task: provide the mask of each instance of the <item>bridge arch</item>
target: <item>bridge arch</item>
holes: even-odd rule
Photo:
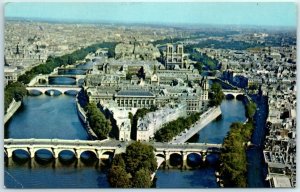
[[[37,96],[45,93],[46,92],[36,89],[29,89],[31,90],[27,90],[27,92],[28,94],[33,96],[36,95]]]
[[[48,89],[50,90],[46,90],[45,93],[46,95],[53,96],[57,96],[62,94],[64,93],[59,90],[55,89]]]
[[[156,153],[155,156],[157,157],[161,157],[165,159],[166,157],[164,153]]]
[[[77,90],[67,90],[63,92],[63,94],[68,95],[76,95],[80,92]]]
[[[24,149],[16,149],[12,151],[12,155],[10,156],[14,159],[12,160],[21,161],[26,161],[30,159],[30,152],[28,150]]]
[[[100,157],[102,159],[108,159],[113,157],[115,153],[113,150],[107,150],[103,151]]]
[[[186,164],[190,167],[194,168],[199,167],[202,163],[202,154],[199,152],[189,152],[187,155]]]
[[[57,156],[59,159],[60,160],[65,162],[66,161],[70,161],[75,159],[76,158],[76,154],[75,150],[71,149],[63,149],[57,152]]]
[[[94,157],[99,158],[97,152],[95,150],[91,149],[85,149],[83,150],[77,150],[77,157],[79,157],[81,159],[87,159],[91,157],[91,155]]]
[[[226,94],[225,93],[225,97],[228,101],[229,100],[235,99],[235,95],[234,95],[230,93]]]
[[[35,158],[38,161],[36,162],[42,163],[49,162],[53,160],[55,158],[52,149],[46,148],[39,148],[37,149],[32,149],[31,153],[33,153]]]
[[[48,84],[49,80],[47,76],[40,76],[38,77],[37,78],[37,83],[40,84]]]
[[[169,165],[172,165],[170,166],[175,167],[182,166],[183,162],[183,157],[181,153],[179,152],[171,152],[170,155],[169,159],[168,162],[169,160]]]
[[[214,166],[212,165],[217,165],[218,161],[219,163],[219,158],[220,158],[219,154],[215,153],[208,153],[205,159],[206,164],[210,165]]]

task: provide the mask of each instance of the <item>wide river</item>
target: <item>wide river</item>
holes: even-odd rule
[[[88,135],[77,115],[75,103],[75,97],[66,95],[54,96],[41,95],[39,96],[29,96],[24,99],[24,104],[5,126],[5,138],[50,138],[73,139],[88,139]],[[5,165],[4,183],[7,188],[105,188],[110,187],[106,177],[106,168],[100,167],[95,164],[87,165],[79,160],[67,165],[62,163],[58,160],[45,164],[39,164],[34,159],[22,163],[11,159]],[[156,188],[211,188],[218,187],[214,173],[215,171],[213,167],[205,167],[195,170],[168,170],[158,169],[157,175]],[[222,116],[208,125],[199,132],[199,138],[194,142],[222,143],[229,129],[231,123],[237,121],[241,122],[245,120],[245,111],[243,103],[237,100],[224,100],[221,105]]]

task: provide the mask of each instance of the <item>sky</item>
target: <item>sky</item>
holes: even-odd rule
[[[188,3],[184,2],[176,2],[154,3],[146,2],[142,3],[124,2],[123,3],[117,2],[113,3],[105,2],[81,3],[77,2],[61,3],[56,2],[51,3],[33,2],[14,2],[5,4],[5,18],[11,17],[32,18],[36,18],[46,20],[73,21],[90,21],[99,22],[103,21],[108,22],[128,23],[173,24],[200,24],[223,25],[245,25],[268,26],[281,26],[296,27],[297,23],[297,5],[294,3],[281,2],[273,3],[269,2],[259,3],[250,2],[246,3],[216,3],[192,2]]]

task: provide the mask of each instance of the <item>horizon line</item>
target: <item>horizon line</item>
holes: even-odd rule
[[[199,26],[222,27],[236,27],[247,28],[245,27],[252,28],[281,28],[283,27],[297,30],[297,26],[285,25],[264,25],[242,24],[220,24],[198,23],[183,23],[161,22],[139,22],[127,21],[129,22],[124,21],[102,20],[79,19],[62,19],[62,20],[54,18],[50,18],[28,17],[15,17],[7,16],[9,17],[4,16],[4,21],[28,21],[26,22],[33,21],[39,22],[54,23],[76,24],[113,24],[119,25],[123,24],[128,25],[130,24],[135,25],[153,25],[179,27],[185,27],[182,25],[187,25],[186,27],[196,26],[201,27]]]

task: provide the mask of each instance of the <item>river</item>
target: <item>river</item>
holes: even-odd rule
[[[5,138],[50,138],[73,139],[88,139],[88,135],[77,115],[75,103],[75,97],[66,95],[54,96],[41,95],[39,96],[29,96],[24,99],[24,103],[22,107],[11,119],[5,126]],[[79,166],[62,164],[59,162],[54,162],[43,165],[38,164],[34,159],[25,163],[11,162],[9,166],[5,165],[5,186],[9,188],[46,188],[50,187],[61,188],[66,188],[70,187],[75,188],[105,188],[109,186],[106,176],[106,169],[95,165],[85,165],[80,159]],[[156,188],[183,187],[195,187],[197,188],[218,187],[214,174],[214,167],[204,167],[196,170],[167,170],[159,169],[157,173],[157,177]],[[197,142],[201,142],[222,143],[224,137],[228,131],[231,123],[235,121],[245,121],[244,111],[244,107],[241,101],[233,100],[223,100],[221,107],[223,115],[219,118],[208,125],[199,132],[200,136]]]
[[[87,132],[78,117],[75,104],[75,97],[66,95],[54,96],[41,95],[39,96],[29,96],[24,99],[23,105],[9,121],[5,126],[5,138],[50,138],[73,139],[89,139]],[[34,159],[24,162],[20,160],[14,160],[10,159],[5,161],[4,172],[5,170],[4,183],[7,188],[109,188],[109,184],[106,177],[107,169],[105,166],[99,166],[98,161],[88,164],[80,160],[76,160],[70,163],[62,162],[58,159],[47,163],[40,164]],[[158,169],[156,176],[157,177],[156,184],[156,188],[214,188],[218,187],[215,176],[215,168],[210,166],[205,166],[198,169],[192,170],[187,170],[169,169],[171,170]],[[241,122],[245,121],[245,109],[242,101],[235,100],[224,100],[221,105],[222,116],[221,116],[206,126],[198,133],[199,137],[190,142],[222,143],[224,138],[229,130],[230,123],[238,121]],[[62,77],[51,80],[50,84],[75,84],[74,79]],[[77,69],[89,69],[94,64],[90,62],[78,66]],[[66,70],[61,74],[77,74],[78,71]],[[256,174],[250,174],[252,183],[257,183]],[[255,157],[252,157],[252,161],[257,164]],[[24,154],[18,154],[20,157]]]

